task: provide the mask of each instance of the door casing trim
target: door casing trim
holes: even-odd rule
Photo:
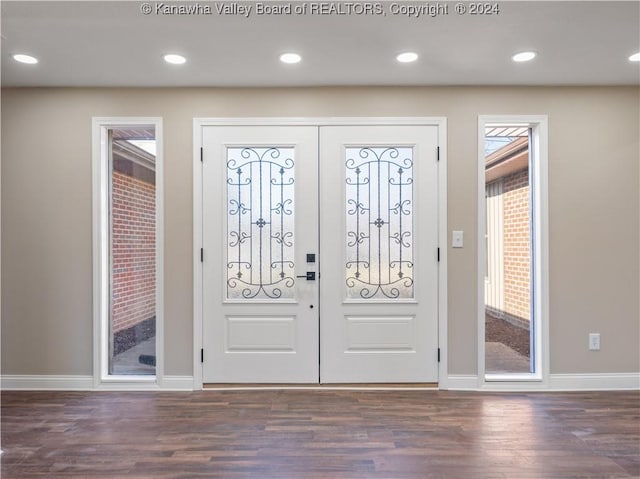
[[[438,127],[439,162],[438,169],[438,242],[440,250],[440,259],[438,269],[438,341],[440,352],[440,361],[438,367],[439,387],[446,390],[448,373],[447,348],[447,172],[447,117],[312,117],[306,118],[252,117],[250,118],[193,118],[193,125],[193,308],[193,390],[203,390],[203,382],[201,353],[204,338],[202,333],[203,319],[202,303],[203,295],[203,266],[200,255],[203,241],[203,200],[201,150],[203,136],[202,131],[204,127],[213,126],[313,126],[317,127],[328,126],[387,126],[418,125]]]
[[[549,229],[548,186],[548,140],[549,120],[548,115],[478,115],[478,150],[477,171],[478,191],[477,214],[477,271],[478,275],[477,306],[478,335],[477,340],[478,365],[477,370],[477,389],[498,390],[526,388],[530,390],[548,389],[550,384],[549,313]],[[531,374],[526,373],[520,374],[515,373],[486,375],[485,366],[485,316],[484,293],[484,267],[486,259],[484,241],[486,230],[485,213],[485,173],[484,138],[486,124],[502,124],[526,126],[532,130],[532,143],[529,147],[532,151],[530,181],[534,193],[532,197],[532,259],[531,266],[533,274],[531,285],[534,292],[532,299],[533,312],[532,321],[535,321],[535,373]]]
[[[92,117],[92,192],[93,298],[93,383],[94,389],[135,388],[160,388],[165,385],[164,372],[164,187],[163,117]],[[155,294],[156,308],[156,375],[109,375],[107,369],[108,357],[107,336],[109,317],[109,248],[108,244],[109,220],[109,190],[108,181],[110,177],[109,164],[101,138],[106,129],[114,127],[134,127],[142,125],[154,125],[156,140],[156,191],[155,195],[156,207],[156,231],[155,236],[156,258],[156,290]]]

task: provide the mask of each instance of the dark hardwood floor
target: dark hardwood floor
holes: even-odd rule
[[[2,392],[1,479],[34,477],[139,478],[259,478],[337,478],[396,479],[417,478],[506,479],[619,478],[640,477],[640,392],[623,392],[501,394],[434,391],[396,391],[266,390],[258,391],[208,391],[188,393]]]

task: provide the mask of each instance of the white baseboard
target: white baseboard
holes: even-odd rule
[[[42,376],[30,375],[2,375],[1,380],[1,390],[35,390],[90,391],[94,390],[109,391],[147,391],[151,390],[160,391],[193,391],[193,376],[164,376],[159,384],[155,382],[115,381],[101,383],[97,389],[94,385],[94,376],[68,375],[46,375]]]
[[[445,385],[441,385],[441,389],[455,390],[498,391],[506,392],[511,391],[523,392],[530,391],[588,391],[611,390],[640,390],[640,373],[604,373],[600,374],[550,374],[548,381],[515,381],[511,382],[505,381],[485,382],[481,387],[476,375],[448,375]]]
[[[640,390],[640,372],[638,373],[615,373],[593,374],[551,374],[549,378],[549,389],[560,391],[607,390]]]
[[[58,390],[81,391],[92,390],[94,386],[93,376],[69,375],[53,375],[39,376],[33,375],[2,375],[1,380],[1,384],[2,390]]]
[[[473,375],[449,375],[446,379],[445,385],[440,382],[439,387],[444,390],[478,390],[478,380],[477,376]]]
[[[478,377],[474,375],[449,375],[444,383],[440,383],[440,389],[449,390],[468,390],[475,391],[482,390],[511,391],[584,391],[613,390],[640,390],[640,373],[604,373],[602,374],[551,374],[546,384],[527,382],[505,382],[485,383],[483,387],[479,387]],[[73,375],[48,375],[44,376],[26,375],[2,375],[1,380],[1,390],[44,390],[88,391],[97,390],[120,391],[138,391],[145,390],[168,391],[194,391],[194,380],[192,376],[164,376],[161,381],[161,386],[154,382],[142,383],[129,381],[125,382],[102,383],[99,388],[94,388],[94,381],[92,376]]]
[[[162,385],[161,390],[166,391],[194,391],[194,380],[193,376],[164,376],[162,380]]]

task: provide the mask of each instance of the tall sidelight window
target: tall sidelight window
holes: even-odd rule
[[[488,125],[485,129],[485,204],[486,226],[485,319],[485,373],[532,373],[534,366],[532,362],[531,283],[532,238],[531,233],[531,204],[529,128],[518,126],[496,126]]]
[[[94,161],[94,212],[98,243],[96,250],[98,257],[94,259],[97,279],[96,370],[100,380],[119,378],[134,379],[138,377],[155,380],[158,354],[158,319],[161,312],[159,283],[161,250],[159,243],[159,223],[160,214],[158,185],[159,177],[159,145],[157,137],[159,127],[157,123],[140,123],[128,120],[110,122],[106,119],[102,124],[94,119],[94,144],[99,134],[99,159]]]
[[[480,309],[480,331],[485,331],[480,349],[485,356],[481,358],[486,380],[542,379],[542,353],[545,349],[542,318],[546,317],[543,298],[546,270],[542,266],[546,253],[546,243],[543,239],[545,196],[541,191],[543,171],[546,175],[546,163],[541,154],[545,142],[540,122],[479,122],[482,136],[479,170],[483,194],[479,210],[482,214],[479,228],[483,233],[481,237],[479,265],[482,289],[479,295]]]
[[[140,128],[114,128],[108,130],[111,154],[110,163],[110,271],[111,275],[109,336],[109,374],[155,374],[156,284],[156,181],[155,177],[156,151],[155,129],[151,126]]]

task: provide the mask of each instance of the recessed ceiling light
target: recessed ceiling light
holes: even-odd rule
[[[163,58],[167,63],[179,65],[179,64],[183,64],[186,62],[186,58],[180,55],[176,54],[165,54]]]
[[[14,54],[13,56],[14,60],[15,60],[21,63],[28,64],[36,64],[38,63],[38,59],[32,56],[24,54]]]
[[[634,62],[640,62],[640,52],[634,54],[628,57],[629,61]]]
[[[515,62],[526,62],[531,60],[535,58],[537,54],[535,52],[531,51],[523,51],[525,52],[521,52],[514,54],[511,59]]]
[[[299,63],[302,59],[300,55],[296,53],[285,53],[280,56],[280,61],[287,64],[294,64]]]
[[[397,61],[403,63],[408,63],[416,61],[418,58],[418,54],[414,52],[405,52],[397,55],[396,58]]]

